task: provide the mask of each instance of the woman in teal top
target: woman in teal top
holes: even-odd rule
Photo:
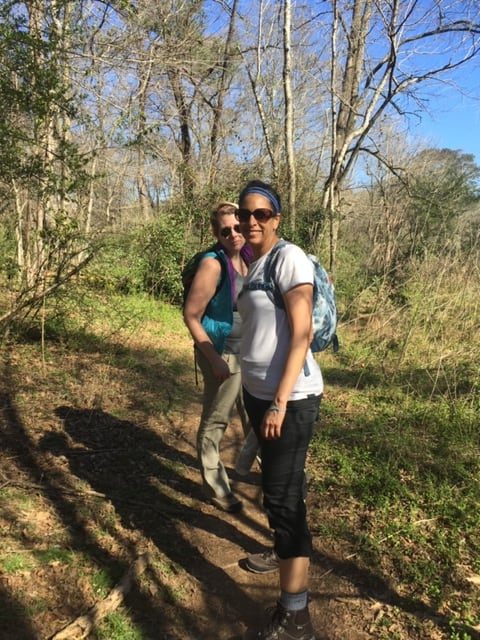
[[[197,269],[184,305],[184,320],[194,340],[197,360],[203,376],[204,386],[202,413],[197,436],[197,450],[206,498],[217,507],[228,512],[236,512],[242,509],[242,503],[232,492],[226,471],[219,454],[220,443],[236,405],[246,435],[250,429],[242,401],[240,367],[238,358],[241,333],[241,320],[235,305],[251,260],[251,250],[246,246],[235,215],[236,205],[224,202],[215,209],[211,217],[212,231],[218,242],[214,249],[205,253]]]

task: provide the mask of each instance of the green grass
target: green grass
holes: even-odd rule
[[[143,640],[145,636],[140,630],[135,627],[125,612],[115,612],[108,615],[96,631],[96,636],[97,640]]]
[[[11,510],[16,509],[28,510],[32,509],[35,505],[34,501],[30,495],[25,490],[7,487],[7,488],[0,489],[0,509],[6,508]]]
[[[44,550],[33,550],[31,552],[0,554],[0,567],[5,573],[12,574],[30,571],[40,565],[48,565],[53,563],[66,564],[71,565],[75,560],[75,556],[71,551],[58,547],[54,547]]]
[[[72,551],[63,548],[57,547],[52,547],[45,550],[34,551],[34,555],[38,563],[45,565],[53,563],[57,563],[70,565],[75,561],[75,557]]]
[[[2,571],[8,574],[15,574],[21,572],[29,571],[33,569],[34,563],[30,555],[22,553],[14,553],[7,556],[0,560],[0,564]]]
[[[325,539],[341,538],[355,550],[359,563],[388,581],[401,593],[436,608],[445,607],[462,622],[474,625],[480,622],[478,611],[479,597],[473,590],[463,587],[462,571],[478,572],[480,552],[480,442],[478,401],[470,396],[454,400],[444,395],[426,395],[420,385],[416,394],[412,387],[398,385],[399,376],[379,375],[374,385],[360,387],[356,384],[345,385],[346,377],[339,381],[338,364],[334,370],[338,387],[327,389],[329,400],[323,404],[320,425],[312,442],[310,463],[313,489],[319,500],[313,519],[320,522],[318,533]],[[338,518],[335,510],[329,515],[324,513],[331,494],[346,510],[350,504],[349,517]],[[355,367],[347,361],[358,357],[358,351],[342,353],[343,365],[347,371]],[[325,380],[329,381],[329,365],[323,367]]]
[[[55,302],[55,308],[51,309],[47,323],[47,333],[64,337],[71,343],[75,336],[82,347],[84,342],[90,340],[95,344],[98,339],[98,334],[112,337],[121,332],[138,332],[145,322],[155,323],[152,333],[162,335],[166,332],[175,332],[186,333],[180,309],[165,303],[145,294],[133,294],[123,295],[98,293],[78,285],[65,291]]]
[[[34,598],[27,600],[24,606],[25,615],[33,617],[39,614],[43,613],[49,609],[49,604],[47,600],[43,598]]]
[[[104,569],[102,569],[95,572],[90,578],[92,589],[94,593],[97,598],[102,598],[106,597],[114,585],[114,583],[109,572]]]

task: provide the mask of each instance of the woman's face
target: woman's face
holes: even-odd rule
[[[217,227],[215,235],[227,253],[230,254],[241,250],[245,243],[245,240],[240,230],[239,222],[234,214],[222,214],[217,217]]]
[[[280,220],[280,215],[275,215],[270,201],[265,197],[259,194],[252,193],[246,195],[241,202],[240,207],[241,210],[248,210],[251,214],[260,209],[270,211],[272,216],[264,220],[257,220],[254,215],[250,215],[247,221],[240,222],[241,231],[246,241],[253,247],[257,247],[268,246],[277,237],[276,233]]]

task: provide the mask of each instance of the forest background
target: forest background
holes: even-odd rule
[[[125,342],[125,334],[142,333],[146,321],[157,321],[165,335],[177,335],[181,300],[181,268],[193,253],[210,242],[208,211],[221,199],[234,200],[244,181],[258,176],[277,185],[283,200],[282,234],[318,256],[335,278],[340,315],[341,353],[324,355],[325,378],[338,389],[324,404],[324,427],[311,452],[312,490],[331,508],[332,491],[348,518],[326,517],[322,535],[351,544],[360,560],[393,580],[399,593],[408,594],[438,614],[445,637],[468,638],[478,630],[479,529],[480,252],[480,169],[474,156],[460,149],[434,148],[410,134],[412,120],[435,110],[435,98],[445,86],[462,96],[462,79],[480,72],[480,7],[475,0],[335,0],[316,2],[252,0],[78,1],[0,1],[0,318],[5,385],[13,375],[21,389],[22,372],[39,363],[39,383],[46,394],[62,367],[62,358],[84,348],[87,336],[109,345]],[[403,620],[399,637],[410,637],[409,624]],[[13,499],[7,484],[0,492],[7,503]]]

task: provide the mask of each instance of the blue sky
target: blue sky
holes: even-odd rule
[[[417,113],[409,118],[409,132],[412,139],[419,139],[423,146],[456,149],[475,155],[476,162],[480,167],[480,66],[476,56],[464,65],[445,75],[441,75],[417,88],[423,99],[427,99],[425,112],[416,109],[413,101],[409,103],[410,108],[415,109]],[[421,56],[427,68],[440,67],[457,59],[455,48],[452,49],[452,42],[446,37],[443,50],[435,42],[431,45],[431,53],[427,44]],[[213,0],[208,4],[210,19],[214,16],[211,29],[215,32],[226,28],[227,18],[221,4]],[[240,13],[248,13],[251,0],[240,0]],[[308,0],[306,4],[319,5],[318,1]],[[425,3],[425,7],[432,3],[432,0]],[[423,13],[421,2],[418,10]]]
[[[445,88],[442,94],[431,98],[430,105],[430,113],[422,113],[420,121],[417,117],[410,119],[410,132],[413,137],[419,137],[427,139],[434,146],[461,150],[474,155],[479,166],[480,164],[480,94],[477,89],[477,97],[468,97],[459,92],[458,88]]]

